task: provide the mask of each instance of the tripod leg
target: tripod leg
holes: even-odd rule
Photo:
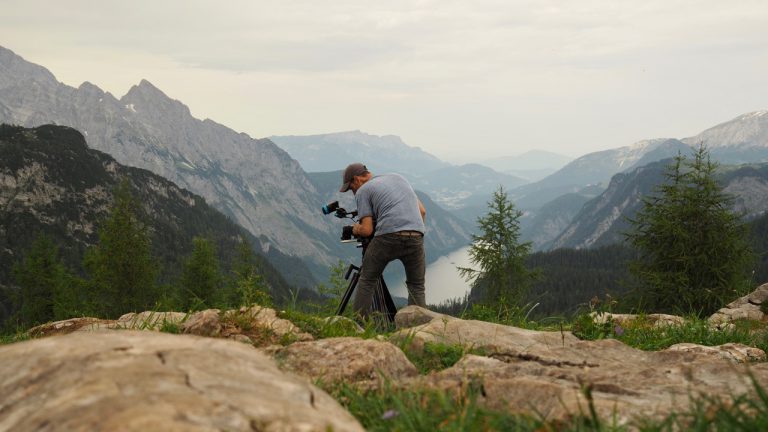
[[[342,315],[348,303],[357,284],[360,275],[359,271],[355,271],[344,294],[335,315]]]
[[[384,312],[385,312],[390,323],[393,323],[397,312],[397,309],[383,277],[381,275],[379,284],[382,288]]]
[[[380,276],[377,282],[376,288],[374,292],[372,308],[374,312],[384,315],[389,323],[393,323],[397,310],[387,286],[382,275]]]

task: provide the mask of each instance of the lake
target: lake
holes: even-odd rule
[[[446,300],[453,298],[463,298],[465,294],[469,291],[469,285],[459,274],[456,268],[457,266],[468,267],[470,264],[468,252],[470,247],[468,246],[452,253],[446,256],[441,257],[427,267],[425,276],[426,280],[426,300],[427,304],[438,304]],[[402,278],[397,278],[391,284],[387,281],[393,295],[407,297],[407,291],[404,280]],[[402,264],[398,261],[393,261],[388,267],[398,267],[402,270]]]

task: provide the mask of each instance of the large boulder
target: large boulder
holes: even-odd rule
[[[358,384],[364,387],[376,387],[387,381],[397,381],[416,376],[418,372],[416,368],[399,348],[388,342],[350,337],[339,337],[307,342],[297,342],[273,352],[280,366],[314,380],[321,380],[327,383],[341,382]]]
[[[197,312],[193,314],[182,324],[181,329],[183,333],[203,336],[228,338],[251,343],[258,346],[267,346],[283,342],[302,341],[314,339],[310,334],[304,332],[290,321],[277,317],[276,312],[272,309],[254,305],[248,308],[243,308],[222,312],[218,309],[210,309]]]
[[[716,312],[716,313],[709,317],[709,322],[719,327],[724,327],[736,321],[753,321],[764,322],[768,321],[768,316],[763,310],[764,308],[763,303],[768,301],[768,284],[763,284],[754,291],[730,303]]]
[[[485,356],[467,355],[453,367],[405,383],[407,387],[424,386],[460,396],[470,387],[480,388],[480,403],[497,410],[540,415],[552,420],[566,420],[581,413],[588,414],[591,404],[602,418],[616,418],[620,424],[627,424],[641,417],[660,419],[672,412],[689,409],[690,396],[713,395],[726,398],[754,391],[750,375],[763,387],[768,387],[768,363],[744,365],[735,364],[736,357],[751,360],[760,358],[759,350],[736,346],[714,348],[695,346],[679,346],[663,352],[647,352],[632,348],[614,339],[591,341],[580,340],[567,331],[535,331],[478,321],[469,321],[430,313],[431,319],[424,324],[398,331],[392,337],[416,350],[428,342],[458,345],[484,352]],[[418,313],[421,318],[428,314]]]
[[[149,332],[121,331],[103,331],[39,339],[0,347],[0,430],[125,430],[204,431],[221,430],[244,431],[363,431],[358,422],[326,393],[302,379],[280,371],[270,358],[249,346],[226,340]]]
[[[631,348],[617,340],[583,341],[557,350],[564,354],[558,362],[539,356],[499,356],[483,357],[468,355],[451,368],[423,377],[419,382],[411,385],[424,386],[459,396],[470,386],[481,389],[479,402],[492,409],[509,412],[539,415],[549,420],[565,421],[580,414],[590,415],[590,403],[601,419],[615,419],[618,425],[636,424],[639,419],[662,419],[671,413],[690,410],[691,397],[716,396],[724,399],[747,393],[753,393],[754,388],[749,373],[764,387],[768,384],[768,365],[764,363],[747,368],[704,353],[667,351],[659,352],[645,352]],[[564,360],[575,356],[569,350],[576,350],[584,360],[583,365]]]
[[[482,321],[464,320],[445,315],[430,312],[431,319],[425,324],[399,330],[391,335],[390,339],[406,345],[417,352],[422,350],[426,342],[450,345],[460,345],[466,348],[503,356],[527,358],[532,357],[542,358],[554,363],[567,362],[583,365],[586,357],[578,350],[566,349],[581,341],[568,331],[556,332],[535,331]]]

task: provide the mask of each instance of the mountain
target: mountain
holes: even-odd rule
[[[768,111],[764,110],[744,114],[733,119],[708,129],[697,135],[683,140],[687,145],[696,146],[702,143],[709,148],[713,159],[726,164],[737,164],[761,162],[768,162]]]
[[[208,206],[204,199],[147,170],[121,165],[107,154],[88,148],[83,136],[76,130],[60,126],[42,126],[32,129],[0,124],[0,285],[10,286],[12,265],[20,260],[35,238],[43,232],[61,246],[61,255],[67,266],[82,273],[82,258],[86,249],[97,242],[99,225],[106,217],[113,202],[113,191],[121,180],[127,180],[132,194],[141,205],[141,217],[148,226],[153,245],[153,254],[160,268],[162,281],[167,283],[177,276],[184,259],[191,251],[193,236],[204,236],[213,240],[223,263],[230,263],[240,237],[248,240],[257,252],[264,249],[260,241],[221,213]],[[288,298],[290,286],[267,260],[289,263],[295,271],[288,275],[294,283],[305,285],[313,280],[309,270],[297,259],[282,255],[274,248],[260,255],[261,267],[277,298]]]
[[[402,174],[425,172],[445,167],[449,165],[419,148],[406,145],[400,137],[392,135],[378,136],[356,131],[306,136],[275,136],[269,137],[273,142],[286,151],[308,172],[327,172],[342,169],[352,162],[363,162],[375,173],[396,172]]]
[[[678,153],[689,154],[692,148],[702,143],[708,147],[712,160],[724,164],[738,164],[768,161],[768,111],[758,111],[739,116],[734,119],[711,128],[693,137],[681,139],[658,139],[642,141],[631,146],[593,153],[583,156],[570,163],[557,172],[538,182],[523,186],[513,191],[512,196],[517,206],[525,210],[530,219],[546,219],[546,215],[538,215],[542,206],[564,194],[576,192],[582,193],[584,186],[601,189],[605,188],[606,178],[620,172],[629,172],[639,167],[677,155]],[[523,225],[522,234],[524,238],[535,239],[534,244],[539,247],[546,247],[548,237],[554,231],[551,225],[546,230],[542,228],[546,223]],[[563,233],[563,238],[568,237],[574,233]],[[553,245],[561,244],[552,237]],[[585,237],[581,239],[587,243],[592,242]],[[579,229],[571,226],[569,230]],[[581,223],[586,223],[583,217]]]
[[[671,160],[664,160],[641,167],[631,172],[616,174],[603,194],[585,204],[579,214],[574,217],[572,223],[552,242],[551,249],[564,248],[586,248],[614,244],[623,241],[622,233],[631,228],[626,219],[633,217],[642,206],[641,197],[653,194],[655,187],[664,181],[664,170]],[[745,166],[722,166],[718,173],[718,180],[724,191],[733,197],[732,207],[734,211],[744,215],[745,219],[750,220],[765,214],[768,209],[768,163]]]
[[[641,141],[632,145],[614,149],[591,153],[578,158],[551,175],[537,182],[526,185],[516,189],[513,193],[516,205],[523,209],[536,209],[563,194],[577,192],[586,186],[593,185],[599,185],[604,188],[614,174],[630,170],[653,161],[675,156],[680,151],[687,153],[691,148],[680,140],[663,138]]]
[[[27,62],[7,49],[0,48],[0,121],[30,127],[51,123],[73,127],[83,132],[90,147],[112,155],[119,163],[147,169],[205,198],[208,202],[259,238],[263,253],[275,248],[283,254],[305,260],[316,275],[321,276],[334,261],[348,253],[337,245],[337,227],[321,215],[318,210],[322,200],[298,163],[268,139],[255,139],[207,119],[202,121],[192,117],[188,108],[180,102],[171,98],[144,79],[119,100],[86,81],[77,89],[59,83],[51,73],[39,66]]]
[[[320,213],[320,207],[327,202],[298,163],[286,152],[267,139],[254,139],[243,133],[238,133],[209,119],[199,120],[191,116],[189,109],[179,101],[172,99],[145,79],[119,99],[87,82],[76,88],[59,83],[49,71],[26,61],[7,49],[0,48],[0,121],[32,127],[40,124],[51,123],[70,126],[82,131],[90,147],[112,155],[120,163],[150,170],[203,197],[212,205],[258,238],[261,249],[288,278],[301,273],[294,263],[305,262],[316,278],[324,279],[330,266],[339,260],[357,258],[357,252],[339,244],[339,223]],[[404,152],[394,147],[390,153]],[[460,235],[455,240],[460,243],[464,237]],[[302,287],[315,285],[309,282]]]
[[[570,193],[561,196],[551,201],[543,206],[535,212],[525,212],[520,220],[521,238],[525,241],[532,241],[533,250],[537,251],[548,248],[550,242],[560,234],[566,228],[581,209],[585,203],[595,196],[578,193]]]
[[[538,150],[532,150],[515,156],[506,156],[489,159],[482,161],[482,164],[502,173],[508,174],[525,179],[531,182],[540,180],[553,173],[574,159],[571,157],[551,152]]]
[[[478,215],[484,214],[487,209],[487,203],[496,189],[501,186],[508,191],[526,183],[524,179],[510,175],[497,172],[490,168],[479,164],[467,164],[459,166],[450,166],[427,173],[419,173],[407,176],[415,188],[424,191],[438,204],[444,208],[452,211],[473,224]]]

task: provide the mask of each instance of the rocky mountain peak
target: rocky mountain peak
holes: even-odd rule
[[[99,95],[103,95],[106,93],[101,88],[85,80],[78,88],[78,92],[79,91],[86,94],[93,95],[91,94]]]
[[[23,80],[55,85],[58,83],[53,74],[45,68],[35,64],[28,62],[10,50],[0,46],[0,89],[12,86]]]
[[[128,109],[136,113],[142,112],[143,117],[156,118],[162,115],[191,116],[189,108],[179,101],[171,98],[158,88],[146,79],[142,79],[138,85],[134,85],[130,89],[120,100]]]
[[[713,149],[720,148],[737,148],[741,149],[754,148],[768,148],[768,110],[761,110],[741,115],[731,120],[712,127],[693,137],[683,139],[682,141],[690,145],[698,145],[702,143],[708,147]]]

